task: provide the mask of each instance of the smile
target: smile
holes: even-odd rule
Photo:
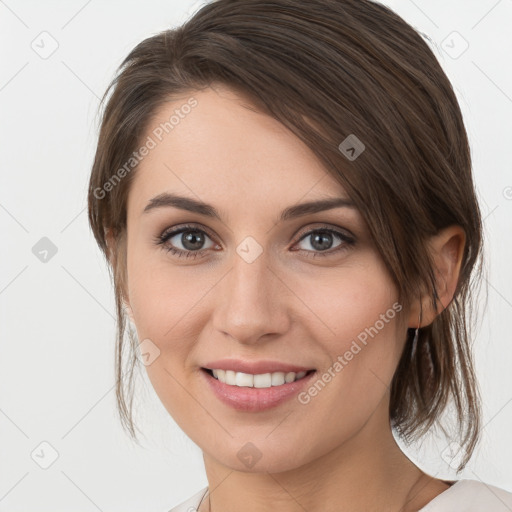
[[[303,378],[309,373],[315,370],[297,372],[276,372],[260,374],[252,374],[220,369],[204,369],[211,375],[222,383],[232,386],[244,387],[265,388],[280,386],[286,383],[294,382]]]
[[[316,370],[293,372],[277,372],[262,374],[250,374],[228,370],[201,368],[200,374],[205,379],[207,387],[220,402],[238,411],[253,412],[259,412],[274,408],[283,403],[290,400],[300,392],[309,384],[316,373]]]

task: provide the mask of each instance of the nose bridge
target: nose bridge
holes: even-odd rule
[[[274,334],[282,331],[287,328],[286,309],[280,297],[278,280],[270,266],[269,258],[262,248],[257,246],[254,240],[247,240],[238,245],[234,255],[231,269],[219,292],[214,315],[214,325],[216,329],[232,336],[240,342],[249,343],[257,340],[265,334]]]
[[[253,299],[270,298],[268,294],[268,288],[269,282],[276,278],[269,268],[270,260],[268,252],[264,252],[262,248],[255,247],[250,241],[243,241],[237,248],[237,254],[233,259],[233,269],[231,278],[234,286],[242,296],[246,295],[248,303]]]

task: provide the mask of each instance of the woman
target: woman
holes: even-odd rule
[[[392,432],[411,442],[442,423],[442,414],[453,404],[459,430],[447,437],[451,462],[460,472],[466,465],[478,441],[481,425],[478,387],[474,376],[468,318],[473,281],[478,278],[482,247],[482,223],[471,174],[470,150],[459,106],[451,86],[431,50],[416,31],[385,6],[366,0],[215,0],[201,9],[184,25],[146,39],[129,54],[109,89],[89,189],[89,220],[96,239],[112,269],[117,300],[117,397],[122,423],[135,439],[130,394],[134,367],[141,360],[165,409],[203,452],[208,485],[171,512],[190,510],[225,512],[237,510],[379,511],[512,510],[512,494],[476,480],[443,481],[422,471],[399,449]],[[124,362],[126,318],[132,355],[127,367]]]

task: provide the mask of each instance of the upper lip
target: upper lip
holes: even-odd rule
[[[214,369],[231,370],[237,372],[252,374],[261,374],[277,372],[297,372],[313,370],[313,368],[296,365],[270,360],[266,360],[252,361],[236,359],[221,359],[213,361],[207,363],[204,367],[208,369]]]

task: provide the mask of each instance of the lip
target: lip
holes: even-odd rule
[[[297,373],[301,371],[307,371],[312,370],[315,368],[309,367],[298,366],[271,360],[249,361],[240,360],[240,359],[227,358],[209,362],[203,366],[208,369],[216,369],[229,370],[251,374],[262,374],[282,371],[283,372],[293,372]]]
[[[297,395],[299,391],[308,385],[317,372],[313,371],[297,381],[292,382],[266,388],[241,387],[225,384],[214,377],[203,368],[198,372],[202,375],[209,387],[220,401],[229,406],[239,411],[254,412],[262,411],[274,408]]]

